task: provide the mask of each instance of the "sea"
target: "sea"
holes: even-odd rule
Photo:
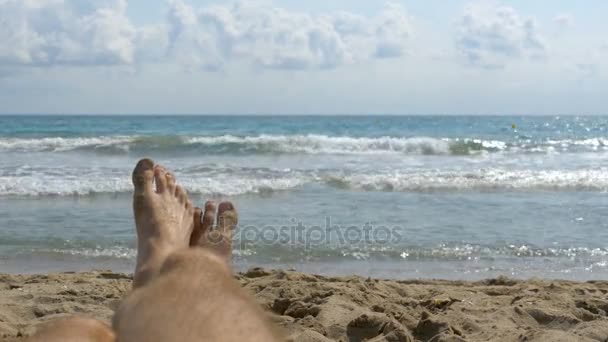
[[[198,206],[208,199],[234,201],[241,216],[234,247],[234,266],[238,271],[259,266],[325,274],[404,279],[450,279],[473,280],[497,277],[587,280],[608,278],[608,117],[598,116],[183,116],[14,116],[0,116],[0,273],[28,273],[100,269],[132,273],[137,250],[131,202],[131,170],[140,158],[148,157],[172,170]]]

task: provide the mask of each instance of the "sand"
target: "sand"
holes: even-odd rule
[[[295,341],[506,341],[608,341],[608,282],[591,282],[581,283],[565,281],[538,280],[520,281],[502,278],[478,282],[438,281],[400,281],[369,279],[358,277],[326,277],[287,271],[272,271],[253,269],[246,273],[237,275],[237,279],[249,290],[268,311],[272,320],[282,327],[289,338]],[[94,317],[109,322],[115,307],[131,288],[131,276],[109,272],[96,271],[87,273],[69,273],[38,275],[0,275],[0,339],[9,341],[33,334],[37,324],[56,318],[74,314]]]

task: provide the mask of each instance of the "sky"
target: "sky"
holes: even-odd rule
[[[422,114],[452,114],[567,115],[608,114],[608,0],[532,0],[497,1],[493,0],[400,0],[387,2],[372,0],[255,0],[245,1],[175,0],[0,0],[0,114]]]

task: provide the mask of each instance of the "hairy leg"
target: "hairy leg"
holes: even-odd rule
[[[217,216],[217,227],[212,227],[216,217],[214,204],[208,202],[204,216],[200,210],[190,212],[189,205],[185,214],[180,207],[172,204],[174,200],[172,196],[158,196],[159,188],[157,173],[163,173],[156,167],[150,160],[142,160],[136,168],[133,177],[135,188],[134,207],[138,237],[138,262],[134,291],[121,304],[113,320],[113,326],[119,341],[196,341],[200,340],[219,341],[277,341],[281,339],[274,329],[265,319],[266,315],[252,298],[234,279],[230,267],[232,232],[237,222],[236,212],[230,203],[220,204]],[[178,218],[184,216],[182,220],[173,220],[172,224],[158,224],[166,221],[164,215],[171,215]],[[157,182],[157,191],[153,191],[152,178]],[[185,217],[189,212],[190,220]]]
[[[115,336],[112,330],[105,324],[97,320],[85,318],[75,317],[58,320],[46,324],[39,329],[35,335],[25,340],[28,342],[111,342],[115,341]]]
[[[277,341],[281,340],[275,330],[266,320],[266,315],[250,296],[241,289],[239,284],[234,280],[228,267],[217,255],[202,249],[191,249],[173,253],[162,267],[161,275],[147,286],[134,291],[122,304],[116,314],[113,323],[119,341]]]

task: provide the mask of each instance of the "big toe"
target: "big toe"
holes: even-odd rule
[[[213,228],[215,222],[216,214],[216,204],[212,201],[208,201],[205,205],[204,213],[201,208],[196,208],[195,213],[194,224],[194,228],[193,233],[191,237],[190,246],[204,245],[206,236]]]
[[[136,194],[142,194],[148,191],[152,191],[153,186],[154,172],[154,162],[150,159],[141,159],[137,164],[132,174],[132,179]]]
[[[217,225],[218,229],[223,235],[227,237],[232,238],[233,233],[238,223],[238,216],[236,210],[234,206],[231,202],[222,202],[218,208],[218,220]]]

